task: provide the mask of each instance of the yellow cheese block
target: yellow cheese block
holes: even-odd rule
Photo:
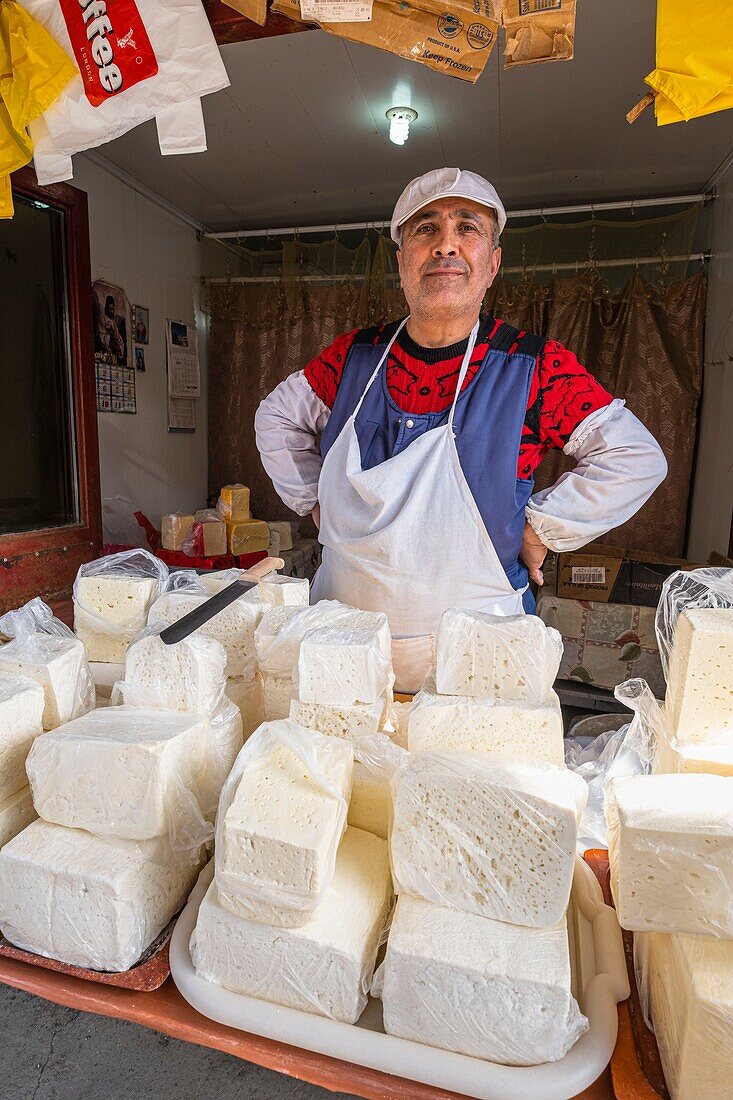
[[[229,485],[223,487],[220,492],[218,508],[227,522],[235,523],[250,519],[250,491],[248,487],[241,485]]]
[[[161,517],[161,544],[164,549],[179,551],[183,550],[183,542],[190,533],[194,522],[194,515],[174,513]]]
[[[226,526],[228,538],[229,552],[235,556],[262,551],[267,551],[270,543],[270,533],[267,523],[260,520],[249,519],[239,522],[228,522]]]
[[[224,522],[209,521],[195,524],[193,530],[195,555],[210,557],[225,555],[227,551],[227,527]]]

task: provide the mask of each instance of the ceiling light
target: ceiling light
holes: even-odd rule
[[[390,121],[389,139],[396,145],[404,145],[407,141],[409,136],[410,124],[418,118],[418,114],[414,109],[407,107],[392,107],[386,112],[386,116]]]

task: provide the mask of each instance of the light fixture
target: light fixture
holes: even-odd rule
[[[390,122],[389,138],[395,145],[404,145],[407,141],[409,136],[410,124],[418,118],[418,113],[414,109],[402,106],[403,107],[392,107],[385,113]]]

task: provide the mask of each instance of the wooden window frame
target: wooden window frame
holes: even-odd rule
[[[11,179],[14,195],[45,203],[64,214],[73,406],[78,483],[79,521],[72,524],[17,533],[0,534],[0,610],[8,610],[38,594],[52,605],[56,613],[69,622],[71,611],[71,588],[79,565],[100,555],[102,543],[101,503],[94,361],[88,209],[86,193],[67,184],[39,187],[34,171],[28,166],[13,174]]]

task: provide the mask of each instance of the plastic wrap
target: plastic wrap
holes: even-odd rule
[[[587,796],[586,783],[565,768],[501,764],[479,753],[422,753],[412,756],[393,779],[394,817],[390,840],[393,876],[397,893],[407,893],[441,905],[511,923],[546,928],[556,925],[565,912],[571,890],[578,827]]]
[[[690,572],[678,571],[665,581],[656,618],[656,630],[667,682],[666,707],[672,735],[684,743],[722,742],[733,743],[733,694],[730,689],[733,664],[733,569],[706,568]]]
[[[40,820],[35,821],[0,850],[0,924],[7,939],[20,948],[76,966],[107,971],[125,971],[135,964],[180,908],[194,885],[200,864],[200,852],[195,858],[181,857],[169,850],[162,859],[160,845],[133,841],[107,840],[76,829],[67,829]]]
[[[293,677],[297,665],[303,637],[312,629],[332,626],[336,627],[349,621],[355,610],[337,601],[320,601],[311,607],[277,606],[265,611],[255,635],[255,646],[260,670],[264,673],[280,677]]]
[[[278,574],[270,574],[258,583],[258,596],[261,603],[266,606],[290,606],[305,607],[309,606],[310,584],[309,579],[286,576]]]
[[[251,515],[250,510],[250,492],[249,488],[240,483],[224,486],[220,492],[217,504],[218,517],[226,522],[235,522],[249,519]]]
[[[17,676],[0,673],[0,802],[27,785],[25,761],[33,741],[43,730],[42,722],[44,707],[44,692],[40,684],[26,676]]]
[[[135,549],[103,557],[80,566],[73,587],[74,609],[74,623],[76,634],[84,643],[90,660],[108,663],[119,663],[123,661],[129,643],[146,624],[148,611],[155,599],[162,593],[169,576],[166,564],[144,549]]]
[[[733,779],[714,775],[645,775],[614,779],[606,790],[606,810],[612,893],[621,927],[636,931],[684,932],[733,939]]]
[[[95,706],[95,691],[83,644],[61,621],[54,617],[49,607],[37,597],[16,610],[0,616],[0,633],[12,640],[0,648],[0,672],[28,677],[41,685],[44,692],[43,729],[48,730],[83,714]]]
[[[589,1026],[572,995],[568,937],[565,919],[553,928],[541,929],[514,926],[403,895],[399,896],[381,975],[384,1027],[388,1034],[506,1065],[532,1065],[560,1060]]]
[[[563,651],[563,643],[558,631],[545,625],[539,617],[532,615],[500,616],[451,608],[442,615],[437,637],[437,657],[436,682],[438,693],[445,694],[540,703],[547,699],[557,675]]]
[[[228,678],[225,690],[228,698],[239,708],[243,725],[242,731],[245,741],[265,719],[264,712],[264,699],[262,677],[258,674],[251,680],[246,680],[242,678]]]
[[[252,519],[243,519],[245,520],[226,522],[226,529],[229,552],[234,556],[238,556],[269,551],[270,541],[270,533],[267,524],[263,521]]]
[[[213,557],[225,555],[227,551],[227,537],[226,526],[217,510],[202,510],[195,513],[194,522],[189,533],[184,539],[181,546],[182,552],[190,557]]]
[[[408,760],[408,753],[385,734],[377,733],[361,737],[354,745],[355,757],[351,800],[349,805],[348,822],[350,826],[365,830],[383,839],[388,838],[392,815],[392,781],[397,771]]]
[[[246,571],[238,568],[232,568],[228,569],[218,570],[196,574],[197,582],[202,585],[209,595],[215,594],[243,577]],[[247,598],[251,599],[253,598],[250,593]]]
[[[381,699],[391,697],[394,681],[391,660],[391,637],[386,615],[353,610],[350,617],[337,624],[310,629],[302,638],[296,670],[293,679],[299,699],[305,703],[321,703],[340,706],[375,703]]]
[[[562,765],[563,761],[563,725],[559,699],[552,690],[543,703],[527,703],[437,694],[434,681],[429,678],[415,697],[409,715],[407,745],[411,752],[451,750],[465,752],[483,752],[506,762]]]
[[[169,709],[211,716],[224,705],[227,657],[222,645],[211,637],[194,634],[172,645],[165,644],[159,637],[161,626],[156,624],[145,629],[130,646],[126,657],[124,678],[127,683],[156,691],[159,700],[156,705]]]
[[[297,699],[291,699],[289,716],[301,725],[328,736],[334,736],[355,742],[362,737],[377,733],[388,711],[388,705],[385,699],[371,704],[361,704],[340,706],[336,705],[315,703],[305,703]]]
[[[182,551],[184,541],[190,534],[194,521],[194,516],[189,514],[173,513],[161,517],[161,546],[165,549],[176,551]]]
[[[191,957],[198,973],[206,979],[243,994],[348,1023],[355,1023],[365,1007],[378,948],[386,926],[392,899],[386,842],[360,830],[347,828],[338,851],[332,884],[308,922],[296,929],[286,929],[233,916],[221,904],[215,879],[200,906],[197,924],[191,939]]]
[[[263,723],[244,745],[222,790],[217,817],[216,850],[216,881],[221,905],[236,915],[269,923],[304,923],[331,884],[338,845],[346,825],[353,770],[353,749],[348,742],[318,734],[287,720]]]
[[[251,680],[256,675],[255,632],[262,616],[262,610],[256,598],[257,588],[246,592],[196,630],[195,634],[214,639],[222,644],[227,656],[226,677],[241,677]],[[147,624],[162,627],[172,624],[198,607],[213,595],[194,571],[182,570],[171,575],[166,592],[151,606]]]
[[[733,1076],[733,941],[690,935],[671,935],[659,932],[637,933],[634,937],[634,956],[638,989],[645,1021],[655,1032],[666,1083],[672,1100],[721,1100],[729,1095]]]
[[[295,697],[295,690],[291,676],[277,676],[264,673],[262,677],[263,683],[263,702],[264,720],[269,722],[289,718],[292,702]]]
[[[211,725],[207,717],[146,706],[142,697],[133,705],[112,706],[91,712],[35,739],[26,764],[35,807],[43,819],[65,827],[82,829],[103,837],[134,840],[164,838],[176,852],[196,850],[210,838],[213,830],[206,818],[212,816],[223,780],[223,764]],[[124,698],[141,690],[123,684]]]
[[[408,749],[408,731],[410,715],[414,700],[409,702],[393,700],[391,703],[383,724],[383,731],[388,734],[395,743],[404,749]]]

